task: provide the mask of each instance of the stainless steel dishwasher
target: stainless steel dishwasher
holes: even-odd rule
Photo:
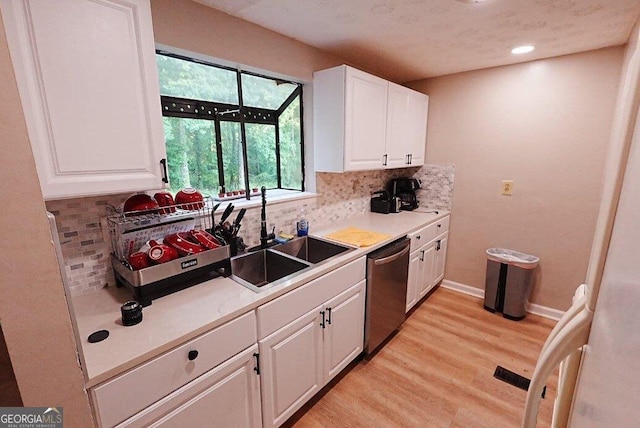
[[[405,318],[409,258],[410,240],[405,237],[369,254],[367,262],[367,285],[365,323],[365,333],[364,350],[366,354],[372,354],[386,338],[390,336],[403,322]]]

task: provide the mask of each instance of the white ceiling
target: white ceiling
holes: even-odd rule
[[[195,0],[201,3],[288,36],[337,55],[368,70],[398,82],[404,82],[441,75],[520,62],[624,44],[640,14],[640,0],[489,0],[480,4],[475,0]],[[536,44],[536,51],[518,57],[510,53],[511,48],[524,43]]]

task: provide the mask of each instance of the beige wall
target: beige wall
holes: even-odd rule
[[[456,172],[453,196],[451,230],[445,279],[483,289],[486,264],[485,249],[492,247],[509,248],[541,257],[530,301],[534,303],[563,310],[568,308],[575,288],[584,281],[599,207],[605,158],[624,49],[617,47],[533,62],[470,72],[413,82],[411,86],[430,95],[429,126],[427,140],[427,162],[439,164],[455,164]],[[514,180],[513,196],[499,196],[503,179]]]
[[[87,427],[92,425],[88,399],[83,389],[83,376],[76,359],[76,351],[72,327],[56,257],[51,241],[51,235],[36,172],[7,46],[3,25],[0,20],[0,91],[3,101],[0,105],[0,130],[2,137],[2,156],[3,166],[0,170],[0,193],[3,203],[0,219],[2,242],[0,250],[0,319],[24,406],[63,406],[65,427]]]
[[[345,63],[337,57],[256,25],[194,2],[182,0],[152,0],[152,13],[154,28],[154,35],[156,43],[187,50],[225,60],[282,74],[310,82],[314,71]]]

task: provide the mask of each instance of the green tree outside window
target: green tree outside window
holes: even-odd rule
[[[219,191],[246,190],[262,187],[303,190],[303,150],[301,104],[301,84],[225,68],[159,52],[156,56],[160,84],[170,185],[173,192],[185,187],[195,187],[205,194],[216,195]],[[216,114],[205,114],[203,106],[210,112],[213,108]],[[185,108],[175,107],[176,103]]]

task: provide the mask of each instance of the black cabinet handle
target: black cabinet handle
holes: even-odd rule
[[[191,361],[195,360],[198,357],[199,353],[197,350],[192,350],[188,352],[188,359]]]
[[[322,317],[322,322],[321,320],[320,325],[324,330],[325,326],[325,311],[320,311],[320,313]]]
[[[439,224],[438,223],[437,228],[441,228],[441,226],[443,225]]]
[[[260,376],[260,366],[259,353],[253,353],[254,358],[255,356],[256,362],[256,367],[255,365],[254,370],[258,376],[259,374]]]
[[[441,248],[441,240],[438,240],[436,243],[436,251],[439,251]]]
[[[389,155],[385,154],[383,156],[384,160],[383,161],[383,166],[387,166],[387,160],[388,156]]]
[[[424,261],[424,258],[425,250],[421,250],[420,261]]]
[[[421,238],[421,235],[417,235],[416,238],[418,240],[422,239]]]
[[[409,154],[409,164],[412,164],[412,154]]]
[[[328,313],[328,315],[327,324],[331,324],[331,315],[332,307],[331,309],[330,307],[326,309]]]
[[[166,158],[164,158],[160,160],[160,163],[162,167],[162,182],[165,183],[169,183],[168,177],[167,166],[167,162]]]

